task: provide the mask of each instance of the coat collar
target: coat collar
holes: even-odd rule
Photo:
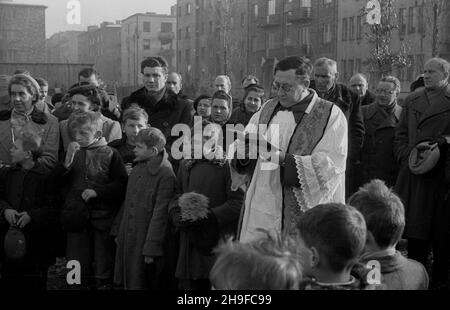
[[[427,96],[425,91],[423,91],[423,97],[420,98],[425,97],[425,101],[419,106],[422,107],[425,103],[426,107],[420,118],[419,123],[421,123],[430,118],[437,115],[450,111],[450,85],[447,86],[438,97],[434,97],[430,102]]]
[[[163,167],[171,166],[168,160],[168,155],[166,151],[164,150],[162,154],[162,155],[157,156],[159,157],[157,161],[151,161],[143,162],[142,164],[146,165],[147,168],[150,175],[154,176],[158,175],[158,174]]]
[[[50,171],[42,165],[37,161],[36,160],[34,167],[27,172],[38,174],[41,175],[44,175]],[[23,170],[21,166],[17,164],[13,166],[12,165],[11,170],[16,171],[18,171]]]

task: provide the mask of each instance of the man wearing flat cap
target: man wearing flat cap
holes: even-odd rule
[[[405,104],[396,133],[394,148],[395,155],[400,164],[400,171],[396,186],[396,190],[405,203],[406,221],[405,236],[408,240],[408,257],[417,260],[427,267],[427,258],[431,248],[433,252],[432,286],[436,288],[448,280],[449,272],[450,247],[449,186],[445,176],[447,156],[447,148],[450,135],[450,86],[448,82],[450,74],[450,62],[440,58],[433,58],[426,63],[424,74],[425,89],[413,93],[405,100]]]

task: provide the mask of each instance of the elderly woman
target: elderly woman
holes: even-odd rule
[[[69,98],[69,105],[73,112],[86,112],[89,110],[97,112],[101,110],[101,96],[100,92],[96,86],[92,84],[88,84],[86,85],[76,86],[70,89],[67,95]],[[108,143],[122,138],[122,130],[119,122],[110,119],[103,115],[102,114],[101,119],[103,123],[103,136]],[[60,128],[64,151],[66,151],[69,144],[72,140],[67,129],[67,119],[60,122]]]
[[[21,134],[22,128],[28,123],[32,122],[41,130],[42,138],[41,147],[42,155],[39,160],[42,165],[51,170],[56,164],[58,160],[59,136],[58,120],[53,116],[38,110],[35,105],[40,100],[40,89],[38,83],[30,75],[18,74],[12,77],[8,85],[8,93],[11,101],[12,109],[6,110],[0,112],[0,163],[4,165],[11,165],[11,159],[10,151],[14,142]]]
[[[397,178],[398,170],[398,165],[395,159],[394,152],[394,141],[395,131],[401,115],[402,109],[397,103],[397,98],[400,93],[400,81],[396,78],[392,76],[386,76],[381,79],[376,90],[376,98],[375,102],[362,108],[366,132],[361,159],[361,178],[358,185],[362,186],[366,183],[374,179],[381,179],[390,187],[394,186]]]

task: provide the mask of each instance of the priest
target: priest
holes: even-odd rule
[[[244,157],[239,157],[236,151],[231,159],[234,188],[245,185],[246,190],[245,206],[241,215],[238,235],[240,242],[249,242],[262,236],[260,229],[291,234],[295,234],[296,223],[303,213],[319,204],[331,202],[345,203],[345,176],[348,142],[348,131],[346,118],[342,111],[335,105],[318,97],[315,91],[309,88],[310,80],[313,68],[309,60],[303,57],[293,56],[282,60],[276,65],[273,88],[277,95],[266,103],[261,110],[253,116],[245,132],[249,136],[253,136],[270,147],[258,147],[256,156],[252,156],[251,150],[254,146],[246,144]],[[252,139],[245,139],[251,144]],[[247,179],[247,184],[240,184]]]

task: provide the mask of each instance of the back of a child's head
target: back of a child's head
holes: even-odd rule
[[[21,140],[22,144],[23,151],[27,152],[31,152],[34,162],[42,155],[41,145],[42,141],[42,130],[37,126],[30,122],[25,125],[22,129],[19,136],[19,140]]]
[[[349,199],[349,204],[353,206],[363,214],[366,222],[368,231],[373,235],[375,241],[380,248],[387,248],[396,245],[401,238],[405,225],[405,213],[403,204],[400,198],[380,180],[375,180],[363,186],[363,187]]]
[[[325,259],[328,269],[334,272],[342,272],[355,264],[364,249],[366,240],[366,225],[362,214],[353,207],[335,203],[319,205],[309,210],[302,215],[299,220],[297,226],[300,236],[308,247],[314,247],[319,253],[320,257]]]
[[[74,129],[80,129],[85,126],[89,126],[93,134],[98,132],[102,132],[102,128],[103,124],[100,112],[89,111],[85,112],[75,111],[77,112],[72,113],[68,120],[68,129],[69,135],[73,136]]]
[[[122,115],[122,123],[126,125],[127,120],[139,121],[139,120],[143,119],[147,124],[148,122],[148,115],[145,110],[139,107],[140,106],[133,105],[133,106],[125,110]]]
[[[147,146],[147,148],[151,148],[155,147],[158,151],[158,152],[162,152],[164,150],[166,143],[166,139],[164,135],[159,129],[152,127],[141,130],[136,137],[136,143],[141,144],[143,144]]]
[[[297,290],[302,279],[302,275],[300,263],[297,254],[297,248],[293,239],[289,237],[272,237],[268,235],[260,240],[249,243],[228,242],[219,246],[216,250],[218,257],[210,273],[210,279],[214,288],[218,290]]]

